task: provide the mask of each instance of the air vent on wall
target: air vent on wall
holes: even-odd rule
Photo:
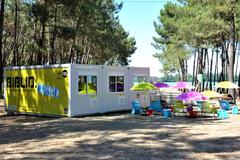
[[[119,97],[119,104],[121,105],[126,104],[126,97]]]

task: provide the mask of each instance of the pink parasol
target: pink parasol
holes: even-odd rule
[[[195,91],[192,91],[188,92],[182,93],[176,97],[176,99],[181,100],[207,100],[207,97],[206,97],[201,93]]]
[[[187,82],[178,82],[177,84],[173,86],[173,88],[180,89],[191,89],[195,88],[195,87],[191,85]]]

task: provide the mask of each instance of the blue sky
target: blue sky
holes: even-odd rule
[[[158,76],[158,77],[162,75],[159,71],[161,67],[161,65],[157,58],[153,58],[153,54],[157,52],[151,44],[153,42],[152,37],[156,35],[153,24],[153,21],[157,21],[157,17],[158,17],[160,13],[160,9],[164,8],[164,4],[166,4],[168,0],[114,0],[117,2],[123,2],[123,7],[119,14],[120,22],[123,25],[124,29],[130,33],[130,36],[134,36],[136,40],[137,44],[137,48],[136,52],[132,55],[131,60],[130,66],[141,67],[150,67],[150,75],[153,76]]]

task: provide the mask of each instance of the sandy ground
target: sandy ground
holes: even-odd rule
[[[159,115],[154,115],[153,117],[139,116],[133,116],[126,113],[122,113],[107,115],[76,118],[51,118],[31,116],[7,116],[2,111],[0,114],[0,159],[85,159],[99,159],[103,160],[108,159],[130,160],[167,159],[165,160],[174,159],[240,159],[240,115],[230,115],[230,119],[220,120],[209,118],[197,118],[195,119],[180,117],[165,119]]]

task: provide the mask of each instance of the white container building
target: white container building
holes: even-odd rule
[[[136,67],[120,66],[92,65],[66,64],[61,64],[57,65],[35,66],[4,67],[4,86],[5,106],[5,110],[11,113],[15,112],[20,113],[38,115],[61,116],[66,116],[70,117],[112,112],[126,110],[130,110],[131,106],[131,101],[136,99],[136,92],[128,90],[135,84],[144,81],[149,82],[150,72],[149,68]]]

